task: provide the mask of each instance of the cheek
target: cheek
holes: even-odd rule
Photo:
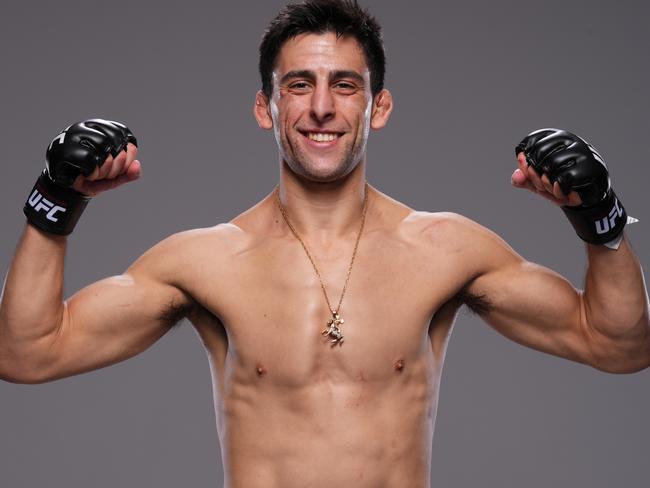
[[[280,96],[276,103],[273,104],[271,111],[274,124],[278,127],[288,128],[293,126],[300,118],[305,111],[305,104],[292,98],[289,96],[284,97]]]
[[[372,100],[365,97],[361,98],[355,98],[351,97],[342,101],[340,108],[346,113],[352,116],[362,124],[368,123],[372,112]]]
[[[357,133],[362,134],[368,132],[370,124],[372,112],[372,103],[368,103],[360,106],[359,104],[356,105],[355,110],[357,122]]]

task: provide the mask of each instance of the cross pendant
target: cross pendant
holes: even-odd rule
[[[343,336],[340,330],[339,325],[343,324],[344,320],[340,318],[338,312],[332,310],[332,318],[327,323],[326,329],[325,329],[320,333],[325,336],[329,336],[329,341],[333,347],[337,345],[341,346],[344,340]]]

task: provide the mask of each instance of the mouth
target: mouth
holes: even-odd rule
[[[329,147],[335,145],[339,139],[344,135],[340,132],[314,131],[306,131],[300,130],[299,132],[313,145],[317,147]]]

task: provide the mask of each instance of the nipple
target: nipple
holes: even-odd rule
[[[396,360],[393,366],[395,371],[397,372],[401,372],[404,368],[405,362],[403,359],[399,359],[397,360]]]
[[[256,372],[259,377],[266,375],[267,371],[259,362],[256,367]]]

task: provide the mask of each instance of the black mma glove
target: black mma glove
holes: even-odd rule
[[[58,135],[50,144],[46,152],[46,168],[38,179],[24,207],[24,213],[31,224],[46,232],[61,235],[67,235],[71,233],[91,197],[78,192],[71,187],[78,175],[89,176],[104,163],[109,154],[115,158],[130,142],[137,146],[137,140],[129,129],[121,123],[99,119],[92,119],[71,125]]]
[[[523,151],[528,163],[541,178],[545,173],[552,184],[558,183],[565,196],[574,190],[581,198],[582,204],[578,206],[565,206],[561,207],[581,239],[591,244],[605,244],[615,240],[622,233],[627,220],[625,209],[618,200],[611,187],[608,170],[601,156],[591,145],[576,135],[564,130],[548,128],[535,131],[523,139],[515,149],[516,155]]]

